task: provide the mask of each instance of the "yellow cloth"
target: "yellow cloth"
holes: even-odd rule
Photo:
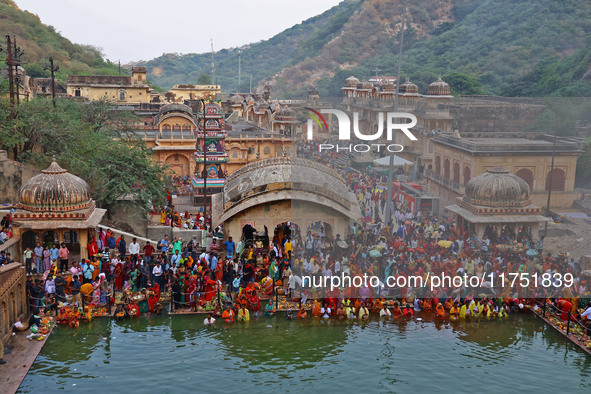
[[[245,308],[244,310],[240,309],[238,312],[238,320],[241,321],[250,321],[249,310]]]

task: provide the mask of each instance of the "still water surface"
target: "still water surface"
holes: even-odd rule
[[[204,327],[203,317],[191,316],[143,317],[122,322],[98,319],[74,329],[59,326],[51,336],[19,389],[23,393],[81,392],[86,393],[131,392],[137,393],[218,392],[342,392],[473,392],[591,392],[591,358],[533,315],[519,314],[502,321],[484,320],[461,324],[436,322],[386,322],[288,321],[279,317],[254,319],[246,325]]]

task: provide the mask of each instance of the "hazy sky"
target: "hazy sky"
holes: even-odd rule
[[[210,39],[214,40],[214,50],[238,46],[266,39],[308,18],[320,14],[343,0],[216,0],[212,1],[196,0],[102,0],[98,1],[80,0],[14,0],[20,8],[38,15],[43,23],[54,26],[58,32],[75,43],[100,46],[109,60],[123,62],[152,59],[165,53],[198,53],[210,50]]]

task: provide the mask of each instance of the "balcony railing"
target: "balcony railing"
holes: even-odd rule
[[[426,169],[425,171],[425,175],[427,178],[432,180],[440,184],[461,194],[464,194],[464,189],[461,185],[450,180],[430,170]]]

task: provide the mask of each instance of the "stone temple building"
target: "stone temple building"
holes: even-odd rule
[[[540,214],[540,208],[532,204],[530,193],[530,188],[526,181],[502,167],[494,167],[467,182],[465,189],[465,196],[456,198],[456,204],[445,207],[456,215],[456,225],[461,232],[468,231],[482,238],[488,226],[489,232],[494,226],[497,237],[502,227],[507,226],[516,234],[520,227],[524,226],[526,231],[531,233],[532,239],[536,240],[538,236],[539,225],[549,220]]]
[[[81,258],[88,258],[88,253],[86,247],[88,240],[88,231],[94,232],[107,210],[97,208],[95,202],[91,197],[90,187],[87,182],[63,169],[54,159],[49,167],[27,181],[20,187],[18,209],[14,212],[13,222],[14,236],[20,238],[19,256],[28,247],[34,248],[36,241],[51,247],[55,243],[65,242],[73,255],[79,253]]]
[[[224,237],[232,236],[235,240],[240,239],[244,225],[250,224],[261,232],[266,226],[271,234],[277,225],[289,221],[299,228],[301,234],[305,235],[308,228],[313,224],[322,222],[327,234],[346,236],[350,231],[351,222],[358,222],[361,218],[361,211],[356,198],[348,188],[340,174],[334,170],[311,160],[295,157],[279,157],[262,160],[245,166],[228,176],[223,192],[213,196],[213,226],[224,223]]]

